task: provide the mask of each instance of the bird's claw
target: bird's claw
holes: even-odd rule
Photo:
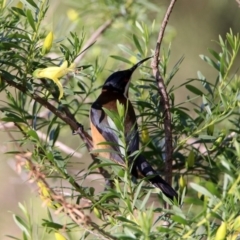
[[[78,125],[78,129],[77,130],[73,130],[72,133],[74,135],[76,135],[82,133],[84,130],[84,128],[82,124],[78,123],[77,123]]]

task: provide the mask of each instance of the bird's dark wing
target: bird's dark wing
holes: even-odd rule
[[[149,178],[149,181],[156,187],[160,189],[163,193],[165,195],[169,198],[173,200],[175,197],[178,201],[178,195],[176,191],[162,178],[157,174],[157,173],[147,161],[143,155],[140,155],[135,159],[134,164],[132,170],[132,174],[136,177],[145,177]]]

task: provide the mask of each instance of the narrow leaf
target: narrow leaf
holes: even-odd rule
[[[119,56],[113,55],[109,56],[113,58],[121,61],[132,65],[132,62],[125,58]]]
[[[218,70],[219,72],[220,68],[219,70],[219,65],[211,59],[209,57],[202,55],[200,55],[200,58],[206,62],[211,66]]]
[[[30,25],[34,31],[36,31],[35,24],[32,14],[31,10],[27,9],[26,13],[27,17],[27,19]]]
[[[26,235],[30,237],[30,235],[28,231],[26,223],[18,216],[14,214],[13,217],[14,220],[17,225]]]
[[[134,33],[133,36],[133,40],[135,44],[135,45],[140,53],[143,55],[144,55],[143,51],[139,42],[136,35]]]
[[[186,87],[188,90],[195,94],[201,96],[205,94],[200,90],[194,86],[193,85],[187,84]]]
[[[207,189],[200,185],[195,183],[191,182],[189,185],[196,191],[204,195],[209,197],[213,197],[213,196]]]

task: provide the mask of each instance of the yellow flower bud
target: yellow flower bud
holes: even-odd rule
[[[67,11],[67,15],[70,20],[74,22],[75,21],[78,19],[79,14],[76,10],[72,9],[70,9]]]
[[[147,143],[148,142],[150,138],[149,137],[148,129],[147,129],[145,125],[142,130],[142,135],[141,139],[142,137],[142,142],[145,143]]]
[[[60,207],[60,204],[56,203],[54,203],[53,199],[51,197],[51,193],[47,186],[42,181],[38,181],[37,184],[39,188],[39,194],[41,199],[45,202],[47,206],[51,208],[56,209]]]
[[[1,9],[4,9],[6,5],[6,0],[2,0],[4,1],[1,1],[0,6]]]
[[[17,8],[22,9],[23,9],[23,3],[20,1],[19,1],[16,6]]]
[[[37,184],[39,188],[41,196],[46,199],[47,198],[51,197],[50,196],[50,194],[48,189],[45,184],[41,181],[38,181]]]
[[[101,219],[101,215],[99,211],[95,206],[93,209],[93,211],[97,218],[98,217],[100,219]]]
[[[234,220],[233,227],[233,228],[235,231],[239,231],[240,233],[240,216],[239,216]]]
[[[207,129],[207,134],[212,136],[214,132],[214,124],[212,124],[208,126]]]
[[[215,240],[224,240],[226,236],[227,230],[227,224],[226,222],[222,222],[216,233],[215,238]]]
[[[237,238],[239,234],[238,233],[234,233],[232,234],[226,238],[228,239],[226,240],[237,240]]]
[[[191,150],[188,156],[186,163],[186,167],[189,168],[193,167],[193,166],[195,162],[195,155],[193,150]]]
[[[131,61],[133,63],[137,63],[138,61],[138,60],[135,56],[131,56],[129,59],[129,61]]]
[[[212,147],[208,149],[212,151],[216,149],[221,145],[223,141],[226,136],[226,134],[225,130],[222,130],[218,137],[215,141]]]
[[[181,190],[183,190],[187,185],[187,183],[184,177],[181,175],[181,177],[179,179],[179,185]]]
[[[43,44],[42,49],[42,54],[44,55],[48,53],[51,49],[53,41],[53,33],[51,30],[46,37]]]
[[[58,240],[67,240],[63,235],[58,232],[55,232],[54,235],[55,235],[55,239]]]

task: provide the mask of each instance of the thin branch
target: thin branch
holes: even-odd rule
[[[69,111],[67,116],[66,111],[64,112],[61,111],[51,104],[48,100],[41,97],[35,93],[29,93],[25,87],[11,80],[2,77],[2,80],[9,84],[9,85],[14,87],[22,92],[26,94],[39,103],[43,106],[48,109],[54,114],[70,126],[73,131],[77,131],[78,129],[78,133],[88,149],[90,152],[92,149],[92,139],[90,135],[82,129],[78,127],[80,126],[79,125],[72,114]],[[65,107],[62,108],[66,109]]]
[[[73,149],[71,148],[59,141],[56,141],[55,144],[56,148],[57,147],[63,152],[69,155],[71,155],[77,158],[81,158],[82,156],[82,154],[77,152]],[[12,122],[8,122],[6,123],[0,123],[0,130],[3,129],[7,130],[8,129],[15,128],[15,124]],[[46,134],[38,130],[37,133],[39,138],[43,140],[46,140],[47,136]]]
[[[80,136],[82,140],[85,144],[89,152],[91,152],[93,147],[92,138],[88,133],[84,131],[82,127],[79,127],[79,125],[74,116],[66,106],[62,106],[62,111],[59,110],[54,106],[47,100],[41,97],[35,93],[29,93],[25,87],[13,81],[6,78],[2,77],[2,80],[14,87],[20,91],[26,94],[46,108],[48,109],[67,124],[69,125],[73,132],[76,132]],[[102,174],[102,175],[106,180],[110,178],[110,174],[104,168],[100,167],[98,169],[100,174]],[[95,163],[98,163],[99,161],[94,155],[90,153],[90,154],[92,158]],[[110,186],[114,185],[113,184],[112,181],[109,182]]]
[[[238,4],[240,8],[240,0],[236,0],[236,1]]]
[[[62,194],[57,194],[54,190],[50,188],[46,180],[45,181],[45,176],[40,170],[40,168],[31,161],[31,153],[27,152],[28,153],[16,155],[17,161],[18,159],[19,169],[27,163],[29,170],[29,182],[38,182],[38,192],[45,204],[45,205],[49,205],[56,208],[56,214],[62,212],[66,213],[66,215],[70,217],[74,222],[99,239],[108,240],[106,239],[111,239],[115,240],[116,238],[112,236],[108,233],[102,229],[95,223],[94,223],[89,216],[84,213],[83,209],[92,205],[91,201],[87,201],[87,203],[79,205],[79,204],[68,203]]]
[[[160,73],[158,66],[159,65],[159,61],[160,49],[164,34],[170,15],[177,0],[172,0],[168,8],[161,25],[159,33],[155,50],[154,58],[153,59],[151,65],[153,73],[154,76],[158,85],[158,90],[160,95],[163,108],[164,118],[165,141],[165,146],[166,144],[165,150],[166,154],[165,165],[165,179],[170,185],[172,181],[172,155],[173,155],[172,136],[171,117],[170,110],[170,106],[168,94],[166,90],[166,89],[163,78]]]

